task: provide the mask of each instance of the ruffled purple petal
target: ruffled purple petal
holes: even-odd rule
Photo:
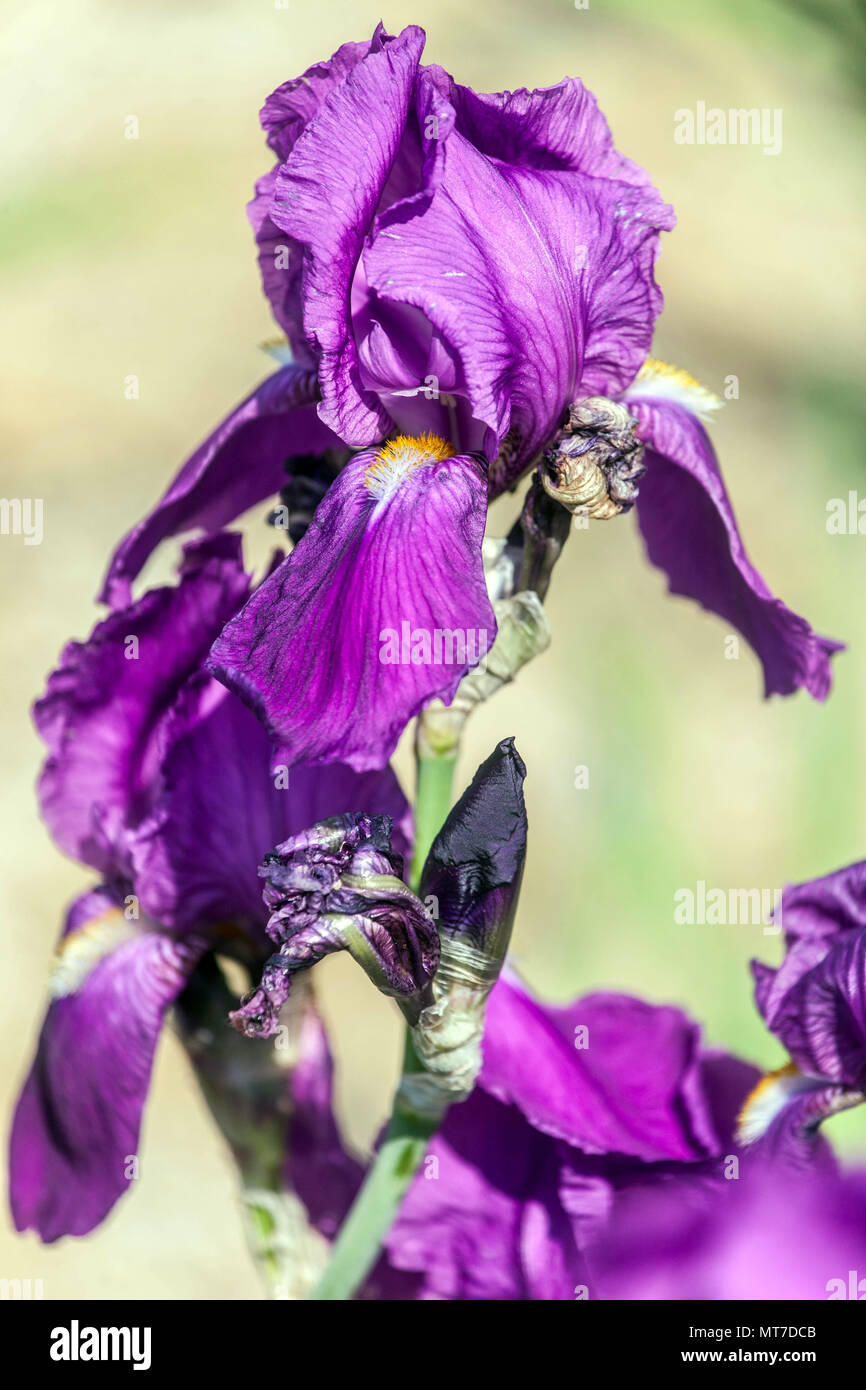
[[[128,923],[113,898],[92,894],[73,906],[55,977],[55,996],[43,1024],[35,1062],[22,1090],[13,1121],[10,1161],[11,1204],[17,1229],[34,1228],[44,1241],[87,1233],[104,1218],[136,1174],[135,1168],[140,1126],[157,1040],[166,1012],[184,986],[205,944],[194,939],[181,944]],[[83,912],[103,911],[85,921]]]
[[[158,765],[155,761],[155,736],[159,724],[188,676],[201,664],[216,633],[239,606],[249,587],[242,565],[239,536],[224,534],[187,547],[179,584],[151,590],[134,605],[99,622],[86,643],[70,642],[34,710],[35,725],[50,750],[39,783],[40,806],[53,837],[62,850],[109,876],[128,872],[127,828],[147,811]]]
[[[294,455],[321,453],[340,442],[322,425],[315,411],[316,386],[314,373],[289,365],[269,377],[233,411],[187,460],[158,504],[123,538],[112,557],[99,599],[116,608],[129,604],[131,585],[154,550],[165,539],[193,529],[215,530],[236,518],[253,505],[278,492],[287,479],[286,462]]]
[[[313,120],[296,139],[277,177],[269,217],[276,227],[304,247],[304,329],[315,353],[322,395],[320,418],[350,444],[363,445],[383,436],[392,422],[373,394],[362,387],[350,317],[350,292],[359,258],[400,146],[424,41],[423,31],[411,26],[393,40],[379,28],[366,58],[352,66],[339,84],[332,87]]]
[[[515,93],[513,97],[479,98],[452,87],[449,97],[455,114],[444,138],[441,168],[433,194],[399,203],[380,214],[372,243],[363,255],[367,284],[382,303],[412,305],[426,316],[460,364],[459,376],[444,388],[468,399],[473,416],[488,428],[487,449],[492,458],[509,429],[514,431],[507,463],[490,477],[494,494],[512,484],[559,425],[565,407],[582,394],[619,391],[631,380],[647,351],[661,298],[651,274],[659,230],[672,225],[672,215],[649,184],[611,153],[607,131],[590,97],[571,83],[557,114],[548,93]],[[422,71],[418,86],[418,110],[423,115],[431,85],[442,102],[445,76],[435,69]],[[583,157],[563,134],[569,108],[583,111],[576,128],[589,134]],[[547,156],[540,167],[532,163],[530,152],[548,136],[567,151]],[[491,111],[498,101],[506,112],[500,159]],[[518,163],[506,162],[517,149],[522,153]],[[480,135],[491,153],[473,144]]]
[[[360,771],[385,765],[409,719],[435,695],[449,702],[462,676],[480,659],[495,636],[495,621],[484,581],[481,552],[487,497],[483,468],[468,456],[435,460],[422,439],[404,444],[416,461],[390,471],[373,451],[357,455],[336,479],[323,500],[306,535],[277,571],[263,584],[214,645],[210,665],[214,674],[252,706],[289,762],[343,761]]]
[[[488,1007],[480,1085],[500,1099],[516,1105],[534,1127],[588,1153],[617,1153],[655,1162],[665,1159],[697,1160],[719,1152],[719,1143],[703,1083],[698,1028],[676,1009],[654,1006],[625,996],[593,995],[564,1008],[543,1007],[512,978],[503,978],[494,989]]]
[[[536,90],[519,89],[512,92],[477,93],[454,82],[441,68],[426,69],[448,94],[455,111],[457,129],[481,154],[507,165],[535,169],[573,172],[652,188],[648,173],[614,148],[612,134],[593,94],[577,79],[567,78],[548,88]]]
[[[629,409],[639,422],[639,436],[645,440],[647,473],[640,486],[637,513],[650,560],[666,572],[671,592],[690,597],[734,626],[752,646],[764,666],[765,695],[788,694],[804,686],[815,699],[825,700],[831,685],[830,658],[842,645],[817,635],[808,623],[775,598],[747,556],[709,438],[698,419],[673,401],[629,398]]]
[[[785,931],[786,954],[778,969],[753,961],[756,1002],[767,1027],[782,1041],[803,1072],[858,1087],[866,1081],[861,1062],[866,1034],[862,976],[866,938],[866,862],[861,861],[823,877],[784,889],[779,920]]]
[[[298,139],[334,90],[370,52],[371,42],[343,44],[327,61],[315,64],[299,77],[284,83],[269,96],[260,113],[261,124],[267,135],[267,142],[279,161],[275,168],[256,183],[255,196],[246,209],[257,241],[263,287],[277,322],[286,334],[296,362],[302,366],[315,367],[316,359],[304,337],[302,323],[302,286],[303,248],[269,218],[279,166],[288,158]]]
[[[319,768],[272,766],[273,750],[261,724],[245,705],[212,678],[201,672],[185,686],[163,731],[162,781],[154,813],[137,830],[132,840],[132,857],[143,910],[162,923],[181,930],[227,921],[262,922],[260,864],[268,850],[314,823],[349,809],[390,816],[399,827],[394,845],[403,854],[409,807],[391,768],[360,775],[339,762]]]
[[[856,862],[820,878],[787,887],[783,892],[781,920],[789,945],[801,940],[808,940],[829,945],[838,933],[848,930],[866,928],[866,860]]]
[[[801,1071],[809,1075],[863,1090],[866,1086],[866,931],[845,933],[813,968],[805,972],[787,992],[772,1016],[772,1029]]]

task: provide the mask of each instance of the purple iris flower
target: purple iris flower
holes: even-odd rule
[[[36,724],[50,751],[38,785],[42,812],[59,847],[96,870],[102,881],[71,905],[60,941],[36,1057],[16,1108],[11,1144],[11,1199],[17,1228],[34,1227],[46,1241],[85,1233],[102,1220],[129,1183],[159,1029],[205,952],[216,948],[258,968],[269,953],[257,866],[266,850],[310,824],[351,807],[394,819],[396,844],[405,848],[408,807],[391,770],[361,775],[342,765],[293,769],[288,787],[272,771],[273,750],[261,725],[247,708],[202,668],[214,635],[250,594],[237,536],[223,533],[186,547],[178,584],[156,589],[100,622],[85,643],[70,642],[35,709]]]
[[[816,1153],[818,1125],[828,1116],[866,1100],[866,860],[819,878],[784,890],[780,917],[785,930],[786,956],[778,969],[753,961],[757,1004],[766,1024],[792,1059],[786,1066],[764,1078],[746,1103],[741,1120],[742,1140],[755,1145],[756,1151],[799,1168],[812,1164]]]
[[[383,765],[408,719],[435,695],[449,702],[462,675],[481,659],[496,629],[483,580],[481,545],[488,499],[515,485],[559,435],[573,405],[590,398],[625,403],[647,455],[636,511],[650,559],[667,573],[672,591],[691,596],[745,634],[762,661],[767,695],[803,687],[822,700],[830,689],[829,656],[837,648],[774,597],[747,557],[701,416],[713,400],[692,378],[647,359],[661,296],[652,274],[659,234],[675,221],[643,170],[619,154],[593,96],[573,78],[545,90],[478,95],[421,58],[425,35],[416,26],[390,37],[380,26],[369,43],[352,43],[272,93],[261,114],[275,166],[258,182],[250,210],[265,291],[288,342],[288,361],[227,418],[186,464],[159,504],[122,542],[109,567],[104,595],[126,603],[130,583],[160,540],[193,527],[218,525],[280,490],[289,475],[302,476],[311,456],[330,460],[336,475],[305,538],[237,616],[214,647],[213,671],[257,711],[289,762],[342,760],[359,769]],[[621,511],[635,498],[636,465],[622,482]]]
[[[417,1281],[393,1296],[466,1300],[568,1300],[594,1294],[592,1256],[622,1195],[636,1184],[710,1187],[720,1180],[739,1106],[758,1074],[752,1067],[702,1046],[698,1028],[679,1011],[620,995],[592,995],[561,1008],[536,1002],[513,974],[502,978],[491,993],[483,1045],[484,1063],[475,1092],[448,1114],[386,1240],[386,1256],[373,1278],[380,1282],[385,1266]],[[291,1148],[288,1174],[315,1224],[328,1236],[334,1233],[364,1173],[346,1157],[330,1113],[329,1061],[322,1057],[318,1082],[304,1074],[304,1138]]]

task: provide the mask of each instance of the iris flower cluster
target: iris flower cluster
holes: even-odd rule
[[[763,666],[765,694],[828,696],[833,643],[776,598],[747,555],[705,425],[719,402],[691,376],[649,356],[661,295],[653,275],[659,237],[675,220],[643,170],[619,154],[593,96],[577,79],[543,90],[478,95],[423,59],[424,32],[412,26],[393,38],[381,28],[275,90],[260,113],[272,160],[248,208],[265,292],[279,330],[276,368],[189,457],[159,502],[117,545],[99,597],[108,610],[85,642],[68,644],[34,711],[48,754],[38,786],[42,812],[58,847],[93,870],[93,885],[66,913],[34,1063],[16,1108],[11,1141],[11,1198],[16,1224],[48,1241],[93,1230],[129,1186],[159,1031],[173,1013],[197,1079],[236,1158],[247,1203],[270,1210],[282,1244],[256,1252],[277,1296],[404,1299],[823,1298],[834,1274],[866,1266],[866,1174],[840,1174],[819,1124],[866,1097],[866,862],[788,890],[783,901],[786,953],[779,968],[755,965],[757,1008],[791,1061],[770,1076],[702,1042],[699,1027],[680,1010],[617,994],[591,994],[562,1007],[540,1002],[506,961],[526,854],[525,767],[512,737],[501,740],[452,807],[448,791],[464,720],[551,640],[542,600],[570,529],[635,512],[649,561],[666,572],[672,592],[692,598],[744,635]],[[407,1020],[406,1059],[390,1122],[369,1164],[346,1149],[332,1107],[332,1062],[309,968],[335,950],[347,950]],[[240,534],[223,529],[260,504],[292,542],[258,578],[245,573]],[[153,551],[173,537],[186,537],[175,582],[135,595],[133,585]],[[414,818],[388,759],[414,718],[419,777]],[[484,537],[490,501],[524,488],[508,537]],[[381,659],[385,634],[400,635],[402,659]],[[242,999],[229,987],[229,964],[249,981]]]

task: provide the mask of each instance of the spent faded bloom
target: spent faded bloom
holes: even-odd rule
[[[866,1100],[866,862],[861,861],[818,879],[787,888],[782,896],[781,917],[785,929],[786,955],[778,969],[753,961],[757,1004],[765,1023],[789,1054],[790,1063],[765,1077],[745,1103],[740,1123],[741,1138],[762,1153],[801,1168],[814,1162],[819,1124],[832,1114]]]
[[[288,997],[292,975],[335,951],[346,949],[383,993],[395,996],[411,1022],[417,1019],[439,959],[439,944],[434,922],[402,879],[402,860],[391,851],[391,821],[386,817],[351,813],[328,819],[283,842],[267,857],[260,871],[266,881],[264,900],[271,913],[266,932],[279,949],[265,964],[260,985],[232,1016],[236,1026],[250,1037],[271,1035],[278,1030],[280,1010]]]
[[[102,620],[84,643],[69,643],[33,714],[50,752],[38,784],[42,813],[58,846],[95,870],[100,879],[70,907],[59,943],[37,1053],[16,1108],[11,1141],[10,1181],[13,1212],[18,1228],[34,1227],[45,1240],[86,1233],[102,1220],[131,1181],[155,1048],[167,1013],[186,988],[206,953],[218,949],[252,967],[270,953],[257,866],[269,846],[350,805],[393,817],[402,848],[409,809],[391,770],[361,776],[343,765],[293,769],[289,785],[272,771],[273,750],[258,719],[203,669],[203,659],[218,630],[251,591],[237,535],[219,534],[186,548],[177,584],[160,587]]]
[[[272,93],[261,114],[275,166],[259,181],[250,210],[266,295],[287,339],[289,360],[232,413],[188,461],[160,503],[122,542],[110,566],[104,594],[126,602],[129,584],[159,540],[194,526],[220,524],[285,487],[287,473],[309,478],[311,457],[327,460],[334,477],[303,540],[227,628],[214,649],[212,670],[257,711],[290,762],[342,760],[360,769],[384,764],[407,720],[435,697],[448,702],[497,629],[483,581],[481,550],[487,503],[540,462],[545,473],[581,472],[580,450],[588,444],[589,497],[578,482],[577,507],[603,517],[633,504],[645,449],[636,512],[651,560],[667,572],[673,592],[690,595],[745,635],[763,662],[767,694],[805,687],[819,699],[829,690],[829,657],[836,648],[775,598],[747,557],[702,418],[715,400],[692,379],[647,358],[662,297],[652,274],[659,237],[675,220],[644,171],[618,153],[593,96],[574,78],[544,90],[479,95],[421,59],[425,36],[416,26],[390,37],[380,26],[369,43],[351,43]],[[379,660],[382,634],[404,630],[411,655],[393,665]],[[451,636],[451,656],[437,661],[424,656],[437,631]]]

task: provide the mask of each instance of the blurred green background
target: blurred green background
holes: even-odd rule
[[[529,769],[530,857],[515,940],[515,958],[534,987],[557,999],[601,986],[683,1004],[704,1023],[707,1038],[771,1067],[782,1059],[753,1009],[747,963],[753,954],[775,961],[780,945],[757,927],[674,926],[673,893],[683,886],[768,887],[819,874],[865,854],[866,537],[827,535],[826,502],[866,486],[863,453],[863,45],[855,4],[785,5],[767,0],[595,0],[584,10],[567,0],[376,0],[158,2],[58,1],[3,7],[5,139],[0,154],[6,209],[2,230],[4,495],[45,498],[45,543],[0,540],[4,597],[3,676],[3,1114],[9,1114],[42,1017],[45,974],[65,904],[90,877],[57,854],[39,822],[32,787],[41,754],[27,711],[65,639],[85,636],[97,615],[92,602],[110,547],[153,501],[189,449],[270,367],[255,345],[273,334],[243,209],[254,178],[269,166],[256,115],[267,92],[350,38],[368,37],[380,15],[392,31],[414,21],[428,29],[428,57],[478,89],[550,85],[568,72],[595,90],[621,150],[647,167],[680,219],[664,242],[657,273],[667,298],[653,350],[719,391],[732,373],[740,386],[712,429],[750,554],[777,594],[821,631],[848,642],[829,702],[762,700],[760,668],[744,643],[738,660],[725,659],[726,624],[665,593],[664,577],[645,563],[633,518],[575,533],[550,593],[553,648],[471,724],[459,775],[462,784],[498,738],[513,732]],[[97,1235],[44,1250],[32,1237],[0,1236],[0,1276],[43,1277],[46,1297],[258,1298],[259,1290],[239,1232],[233,1174],[171,1035],[160,1046],[142,1146],[142,1180]],[[354,1142],[366,1147],[382,1121],[397,1071],[399,1020],[346,960],[333,959],[318,970],[337,1048],[339,1111]],[[759,147],[676,145],[673,112],[700,102],[727,107],[783,108],[783,152],[768,158]],[[866,1115],[857,1111],[828,1127],[848,1155],[866,1151]],[[273,539],[256,516],[250,526],[254,554],[262,558]],[[496,504],[490,531],[508,529],[515,499]],[[140,400],[124,399],[127,375],[140,377]],[[575,766],[589,767],[589,788],[574,789]],[[139,118],[140,139],[123,138],[128,115]],[[408,786],[412,762],[402,745],[398,766]],[[165,556],[148,577],[169,572]]]

